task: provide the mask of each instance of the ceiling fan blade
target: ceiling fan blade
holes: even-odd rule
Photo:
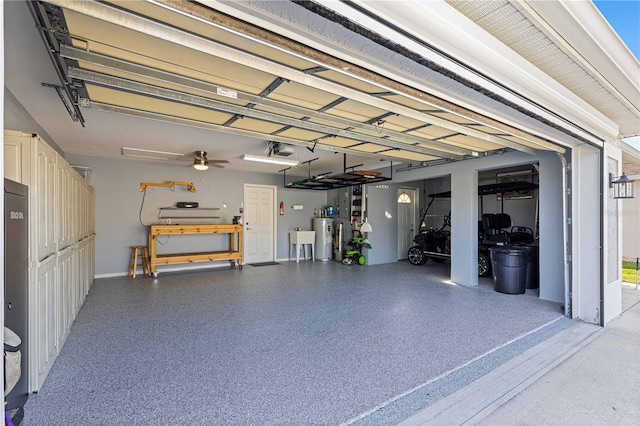
[[[217,164],[215,164],[211,162],[209,162],[209,166],[219,168],[224,168],[224,166]]]
[[[229,161],[227,160],[208,160],[209,162],[209,164],[217,163],[221,164],[219,163],[229,163]]]

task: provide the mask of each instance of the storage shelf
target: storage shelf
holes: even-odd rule
[[[174,210],[187,211],[208,210],[220,210],[220,208],[216,207],[195,207],[189,208],[169,207],[161,207],[160,210]]]
[[[214,251],[210,252],[185,253],[175,254],[166,254],[156,255],[156,257],[152,259],[151,263],[154,267],[158,265],[170,265],[190,263],[207,262],[224,260],[233,261],[242,257],[240,252],[236,251]]]
[[[343,173],[326,176],[320,178],[312,177],[291,182],[286,184],[286,188],[321,190],[326,190],[330,189],[354,186],[356,185],[374,183],[391,180],[391,178],[382,176],[362,174],[362,172],[346,172],[348,173]]]
[[[204,219],[220,219],[220,216],[202,215],[194,215],[192,214],[198,211],[217,211],[221,209],[217,207],[200,207],[190,208],[168,207],[159,207],[160,213],[158,216],[159,219]],[[180,211],[185,213],[185,215],[163,215],[164,210],[173,213]]]
[[[158,218],[163,219],[218,219],[221,217],[217,216],[161,216]]]

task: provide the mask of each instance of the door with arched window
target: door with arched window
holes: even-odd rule
[[[413,241],[417,229],[416,224],[416,205],[417,190],[414,188],[398,188],[397,208],[398,222],[398,260],[407,259],[408,249],[414,244]]]

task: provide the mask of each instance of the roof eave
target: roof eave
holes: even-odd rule
[[[604,85],[616,99],[628,106],[636,115],[637,121],[631,122],[623,117],[613,119],[619,127],[619,138],[640,135],[640,67],[640,63],[591,1],[557,1],[551,2],[529,1],[527,2],[514,2],[539,28],[546,29],[545,34],[549,37],[571,57]]]

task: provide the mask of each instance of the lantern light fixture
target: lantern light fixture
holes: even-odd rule
[[[624,172],[620,177],[615,177],[609,172],[609,187],[613,189],[613,199],[629,199],[634,198],[634,188],[635,180],[636,176],[627,176]]]

